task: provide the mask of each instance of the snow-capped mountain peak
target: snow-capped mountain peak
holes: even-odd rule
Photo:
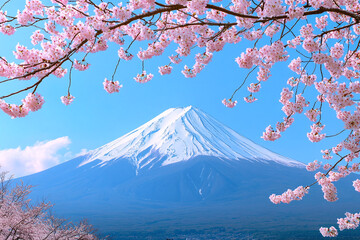
[[[85,161],[80,166],[84,165],[95,160],[101,160],[100,166],[108,163],[108,161],[121,158],[131,159],[138,169],[145,167],[151,168],[155,165],[163,166],[191,159],[197,156],[212,156],[227,160],[273,161],[286,166],[296,166],[300,167],[304,166],[302,163],[283,157],[264,148],[243,137],[237,133],[195,107],[189,106],[184,108],[171,108],[165,111],[153,119],[127,134],[99,148],[89,152]]]

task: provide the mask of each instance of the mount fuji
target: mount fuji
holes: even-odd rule
[[[272,229],[282,225],[281,229],[297,229],[300,225],[305,229],[314,226],[308,222],[314,219],[321,219],[320,224],[328,223],[343,215],[347,211],[358,210],[353,199],[360,199],[354,192],[349,179],[339,190],[339,195],[346,192],[336,204],[329,204],[322,199],[321,189],[315,187],[303,201],[281,206],[273,205],[267,197],[273,193],[281,193],[289,188],[293,189],[300,185],[313,183],[313,174],[307,172],[303,163],[284,157],[258,145],[227,127],[197,108],[190,106],[185,108],[171,108],[129,133],[101,147],[45,171],[21,178],[23,182],[36,186],[32,194],[32,199],[47,199],[55,203],[55,211],[62,216],[76,218],[85,217],[103,232],[116,234],[117,239],[129,239],[130,235],[147,232],[158,232],[173,233],[180,229],[206,229],[216,227],[231,227],[257,231],[260,227]]]
[[[131,159],[131,161],[138,171],[151,168],[165,166],[190,160],[198,156],[206,156],[219,158],[225,161],[232,160],[242,160],[268,162],[275,162],[286,166],[299,167],[305,167],[302,163],[283,157],[255,144],[222,124],[210,116],[201,111],[196,108],[191,106],[184,108],[173,108],[169,109],[135,130],[99,148],[89,152],[87,159],[80,164],[81,167],[96,160],[100,160],[99,166],[105,166],[115,159],[124,158]]]

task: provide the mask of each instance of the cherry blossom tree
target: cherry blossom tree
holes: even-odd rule
[[[4,57],[0,57],[0,68],[1,84],[10,84],[17,81],[26,81],[29,85],[0,97],[0,108],[13,118],[22,117],[41,108],[45,100],[37,91],[39,86],[46,83],[48,77],[52,75],[64,79],[68,87],[68,91],[60,100],[66,105],[71,104],[75,98],[70,92],[72,70],[84,71],[91,67],[86,58],[91,54],[107,50],[110,44],[118,45],[118,59],[111,80],[105,79],[103,83],[104,89],[109,93],[118,93],[122,85],[113,79],[120,61],[131,61],[135,54],[142,62],[142,71],[133,79],[141,84],[153,80],[152,69],[145,69],[145,60],[149,60],[156,56],[165,55],[169,57],[169,63],[158,68],[160,75],[171,74],[173,64],[181,64],[182,59],[188,56],[195,56],[195,64],[191,66],[183,66],[182,74],[188,78],[196,77],[211,61],[214,55],[229,44],[236,44],[243,40],[253,45],[240,50],[235,62],[240,68],[248,69],[248,74],[230,97],[223,100],[224,105],[231,108],[236,106],[235,95],[240,88],[247,87],[249,94],[243,98],[246,103],[252,103],[261,97],[261,87],[267,80],[271,81],[271,72],[276,63],[286,62],[293,75],[290,79],[282,79],[287,86],[280,93],[280,101],[284,115],[283,119],[272,126],[268,126],[262,136],[264,140],[273,141],[281,137],[282,133],[293,124],[297,114],[303,114],[311,121],[310,132],[306,134],[311,142],[318,142],[328,137],[338,138],[337,144],[322,150],[324,161],[334,159],[334,164],[315,161],[308,164],[307,169],[311,171],[319,170],[315,175],[315,182],[307,186],[302,186],[279,195],[271,195],[270,200],[275,203],[285,203],[302,199],[313,184],[319,184],[324,192],[324,198],[329,201],[337,201],[335,182],[354,172],[359,172],[360,110],[358,95],[360,91],[359,73],[360,67],[360,3],[356,0],[211,0],[167,0],[163,1],[147,0],[111,1],[105,0],[26,0],[25,6],[14,15],[8,14],[6,8],[12,0],[6,0],[0,7],[0,33],[10,35],[23,29],[34,29],[29,39],[33,47],[17,44],[14,50],[16,62],[10,62]],[[327,134],[322,114],[326,108],[333,110],[344,129],[333,136]],[[359,227],[359,214],[347,213],[345,218],[338,220],[340,230]],[[337,236],[337,231],[335,227],[319,229],[323,236]],[[9,97],[20,94],[25,96],[21,104],[10,103]],[[176,51],[169,53],[164,51],[170,45],[177,46]],[[356,191],[360,190],[360,179],[353,183]],[[251,83],[247,82],[254,73],[258,74]],[[133,49],[135,45],[143,47],[139,49]]]
[[[26,239],[43,240],[47,239],[72,240],[94,240],[98,239],[93,233],[94,231],[91,226],[84,221],[76,225],[57,218],[50,214],[49,210],[52,209],[50,203],[43,202],[34,205],[28,197],[31,191],[31,186],[20,184],[13,186],[11,179],[8,179],[6,173],[0,173],[0,238],[5,240]]]

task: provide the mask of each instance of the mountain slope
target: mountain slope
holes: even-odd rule
[[[302,172],[297,175],[304,175],[304,164],[276,154],[256,144],[235,132],[203,112],[191,106],[184,108],[171,108],[129,133],[103,146],[67,162],[37,174],[22,178],[31,184],[39,186],[38,191],[43,191],[51,198],[57,199],[57,202],[84,199],[88,202],[100,202],[110,196],[107,203],[132,200],[166,202],[192,202],[218,200],[226,198],[237,198],[244,195],[244,190],[256,183],[261,183],[263,187],[257,187],[256,191],[261,192],[272,188],[276,181],[272,181],[274,175],[293,171]]]
[[[191,106],[184,108],[172,108],[167,110],[153,119],[131,132],[101,147],[90,152],[87,159],[80,166],[96,160],[101,160],[100,166],[105,164],[109,161],[118,158],[127,158],[131,159],[138,170],[144,168],[151,168],[155,166],[164,166],[175,163],[188,160],[197,156],[210,156],[223,159],[261,161],[273,161],[288,166],[296,166],[301,167],[303,164],[279,155],[264,148],[243,137],[205,113]]]
[[[314,181],[313,174],[306,171],[303,164],[272,152],[250,141],[201,111],[193,107],[169,109],[133,131],[103,146],[76,158],[42,172],[21,178],[24,182],[36,186],[32,195],[34,200],[46,198],[55,203],[56,212],[65,217],[86,217],[103,232],[112,232],[130,234],[129,231],[139,232],[148,231],[169,231],[215,227],[229,227],[252,229],[267,229],[266,235],[273,229],[306,229],[313,228],[313,222],[334,225],[333,221],[347,211],[351,212],[358,211],[356,202],[360,201],[360,197],[353,189],[351,181],[355,178],[351,176],[340,184],[339,193],[340,199],[336,204],[324,202],[319,186],[312,187],[309,194],[303,201],[290,204],[274,205],[267,199],[271,193],[283,193],[288,188],[293,189],[300,185],[310,184]],[[122,239],[131,239],[127,236]]]

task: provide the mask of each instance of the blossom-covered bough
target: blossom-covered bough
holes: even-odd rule
[[[339,159],[333,164],[327,163],[322,166],[320,162],[314,161],[307,166],[308,170],[313,171],[323,167],[324,171],[315,174],[315,182],[308,186],[289,190],[281,195],[271,195],[270,200],[275,203],[288,202],[301,199],[313,184],[320,184],[324,193],[324,198],[329,201],[336,201],[336,189],[333,183],[353,172],[359,172],[360,132],[360,108],[358,95],[360,91],[359,75],[360,65],[360,5],[358,0],[211,0],[166,0],[162,1],[148,0],[111,1],[78,0],[27,0],[24,8],[18,10],[16,15],[7,14],[6,7],[13,1],[7,0],[0,7],[0,33],[10,35],[23,29],[34,29],[27,45],[18,44],[14,50],[17,62],[10,62],[4,57],[0,57],[0,84],[10,84],[15,81],[28,81],[28,86],[9,93],[4,93],[0,98],[0,108],[13,118],[24,117],[31,111],[37,111],[42,107],[44,100],[37,90],[40,85],[46,84],[47,78],[52,75],[65,79],[69,92],[60,98],[64,104],[69,105],[74,99],[70,92],[72,70],[85,71],[91,66],[86,60],[89,54],[107,50],[110,44],[119,45],[117,63],[111,80],[105,79],[103,83],[105,90],[110,93],[118,92],[122,86],[114,77],[120,60],[131,61],[135,55],[142,61],[142,71],[133,79],[140,83],[145,83],[153,79],[152,69],[145,69],[144,61],[160,55],[169,56],[169,63],[158,68],[160,75],[171,74],[173,64],[181,64],[182,59],[190,55],[195,56],[195,64],[191,66],[183,66],[182,74],[189,79],[198,75],[211,60],[215,53],[221,51],[226,44],[236,44],[241,41],[250,42],[252,47],[246,48],[238,46],[239,56],[234,60],[240,68],[248,69],[248,74],[230,98],[222,100],[226,107],[235,107],[237,101],[233,99],[239,89],[246,85],[249,93],[244,99],[248,104],[256,101],[261,92],[261,84],[270,79],[273,66],[279,62],[286,62],[293,75],[290,79],[282,79],[287,86],[282,90],[280,100],[284,114],[283,120],[272,126],[267,127],[261,138],[274,142],[294,121],[294,115],[304,113],[312,123],[311,130],[307,135],[311,142],[318,142],[328,137],[338,137],[338,144],[322,151],[324,159]],[[343,130],[333,135],[326,135],[325,124],[321,118],[325,107],[335,111],[337,117],[343,126]],[[347,213],[345,219],[338,219],[339,229],[356,228],[359,223],[359,215]],[[323,236],[337,236],[337,231],[335,227],[319,229]],[[20,105],[8,103],[10,97],[19,94],[25,96]],[[178,48],[169,54],[165,50],[170,44]],[[353,183],[356,191],[360,191],[360,184],[358,180]],[[135,45],[143,47],[139,49],[133,49]],[[255,73],[252,82],[248,82]]]

